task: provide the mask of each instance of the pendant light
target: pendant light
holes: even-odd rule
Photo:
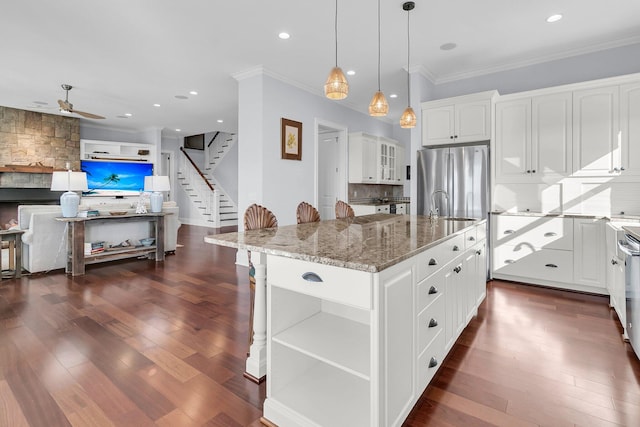
[[[400,124],[401,128],[415,128],[417,119],[414,111],[411,107],[410,96],[411,91],[410,90],[410,20],[409,18],[410,14],[409,12],[414,9],[415,5],[414,1],[408,1],[403,4],[403,10],[407,11],[407,77],[408,99],[408,107],[404,111],[400,119]]]
[[[378,0],[378,91],[374,95],[369,106],[369,115],[378,117],[382,116],[386,116],[388,112],[389,106],[386,99],[384,95],[380,89],[380,0]]]
[[[338,46],[337,36],[338,16],[338,1],[336,0],[335,5],[335,21],[334,25],[335,43],[335,61],[336,65],[332,69],[325,83],[324,88],[325,96],[330,99],[339,100],[347,98],[348,92],[348,82],[341,68],[337,66],[338,58],[338,52],[337,54]]]

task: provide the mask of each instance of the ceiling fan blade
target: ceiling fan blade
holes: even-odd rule
[[[81,111],[76,110],[72,110],[72,112],[82,116],[86,118],[95,119],[105,119],[105,117],[98,115]]]

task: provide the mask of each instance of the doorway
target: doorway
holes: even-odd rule
[[[315,204],[318,208],[322,220],[335,219],[335,204],[337,200],[347,201],[348,188],[347,179],[347,161],[348,157],[347,142],[347,127],[317,119],[315,136],[316,140],[316,185]]]
[[[169,201],[173,200],[173,189],[175,184],[174,180],[173,171],[173,161],[172,152],[168,151],[161,151],[160,164],[160,171],[156,174],[169,177],[171,191],[164,193],[164,200]]]

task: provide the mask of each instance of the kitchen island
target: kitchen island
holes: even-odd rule
[[[256,289],[254,315],[254,339],[247,362],[247,373],[257,378],[268,375],[267,398],[264,404],[264,420],[280,426],[324,425],[329,426],[398,426],[403,422],[486,294],[486,266],[485,255],[486,221],[401,215],[375,214],[360,217],[250,231],[206,236],[205,242],[250,250],[256,271]]]

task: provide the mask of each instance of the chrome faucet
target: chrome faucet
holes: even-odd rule
[[[441,193],[445,196],[446,200],[446,205],[448,209],[449,203],[449,197],[448,193],[444,190],[434,190],[431,196],[431,202],[430,215],[429,213],[430,218],[437,218],[439,214],[439,210],[435,206],[435,195],[439,193]]]

